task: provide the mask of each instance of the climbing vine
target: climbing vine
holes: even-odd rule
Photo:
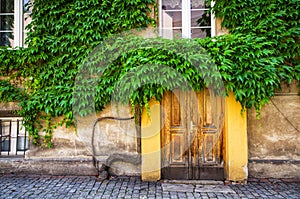
[[[273,56],[278,58],[276,59],[281,59],[280,63],[276,64],[276,70],[271,74],[279,76],[281,80],[290,82],[294,78],[299,81],[300,77],[300,10],[300,0],[286,0],[248,1],[238,0],[234,1],[226,0],[220,0],[215,2],[213,9],[212,9],[216,16],[223,18],[222,26],[230,30],[230,33],[236,35],[241,34],[245,35],[252,34],[256,37],[259,37],[266,41],[271,43],[268,49],[274,50]]]
[[[200,90],[207,85],[204,77],[198,69],[204,70],[206,66],[204,62],[195,68],[190,60],[171,51],[168,46],[181,46],[192,51],[196,60],[207,60],[207,54],[218,69],[218,74],[211,71],[208,75],[223,80],[227,92],[233,91],[237,100],[246,108],[254,107],[259,111],[264,104],[273,96],[276,89],[280,89],[280,81],[300,80],[300,60],[299,56],[300,48],[300,0],[270,0],[266,1],[254,0],[217,0],[212,10],[216,16],[223,19],[223,26],[229,30],[230,34],[211,38],[188,40],[180,39],[171,41],[160,38],[151,39],[152,42],[161,43],[161,47],[143,48],[125,51],[109,65],[101,68],[93,67],[101,75],[96,81],[95,94],[93,97],[97,111],[101,111],[110,101],[119,81],[129,73],[136,72],[136,68],[142,65],[146,65],[150,67],[139,68],[141,74],[146,74],[154,70],[159,70],[162,65],[167,66],[174,70],[159,71],[166,74],[157,76],[157,83],[145,84],[137,78],[128,84],[122,85],[123,91],[132,90],[130,97],[124,99],[134,105],[147,106],[148,101],[153,98],[160,100],[164,91],[180,85],[186,80],[194,90]],[[51,139],[54,127],[61,125],[69,126],[73,124],[73,107],[76,103],[78,113],[84,115],[89,113],[86,101],[74,101],[75,82],[88,56],[101,42],[119,33],[134,29],[141,29],[155,25],[156,16],[152,17],[151,13],[157,13],[156,0],[102,0],[74,0],[48,1],[34,0],[32,7],[32,23],[27,27],[28,35],[26,42],[29,47],[12,50],[4,47],[0,49],[0,94],[2,102],[18,101],[21,108],[19,114],[24,117],[25,126],[33,138],[34,143],[51,147]],[[117,40],[123,49],[135,43],[141,43],[147,41],[137,37],[133,37],[128,41],[121,37]],[[194,52],[195,42],[207,52]],[[64,116],[61,122],[55,124],[51,118]],[[45,133],[44,141],[40,140],[39,133],[42,129]],[[177,79],[172,85],[161,84],[170,80]],[[119,45],[111,46],[111,50],[118,50]],[[106,56],[99,54],[97,58],[101,61]],[[177,78],[179,73],[184,79]]]

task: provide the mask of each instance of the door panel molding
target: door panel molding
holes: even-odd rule
[[[204,91],[196,93],[191,91],[174,90],[173,92],[166,92],[162,98],[161,123],[162,129],[161,133],[162,161],[162,178],[167,179],[220,179],[224,177],[223,171],[224,171],[222,160],[223,135],[222,137],[224,122],[224,102],[223,98],[212,95],[206,88]]]

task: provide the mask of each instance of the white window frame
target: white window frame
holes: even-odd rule
[[[14,36],[13,41],[13,46],[10,46],[14,48],[16,47],[20,47],[24,46],[24,29],[25,29],[23,21],[24,21],[23,4],[24,0],[14,0],[14,24],[13,31],[12,31]],[[0,30],[2,32],[8,32],[6,31],[2,31]]]
[[[23,0],[14,0],[14,25],[15,23],[14,30],[14,47],[22,47],[24,42],[23,39],[23,29],[24,31],[23,22]]]
[[[182,0],[182,37],[185,38],[191,38],[191,28],[192,30],[191,23],[191,1],[189,0]],[[163,11],[162,8],[162,0],[159,0],[159,35],[162,36],[163,36],[162,31],[164,29],[162,19],[163,21],[163,17],[162,15]],[[213,13],[211,13],[211,27],[210,25],[211,31],[211,37],[215,36],[216,34],[215,17]],[[212,2],[211,7],[213,7],[214,3],[215,2]],[[199,10],[197,9],[192,9],[195,10]]]

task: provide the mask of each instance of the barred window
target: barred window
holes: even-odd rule
[[[20,155],[24,155],[25,151],[29,149],[29,141],[28,134],[22,124],[22,118],[18,117],[9,117],[7,118],[0,118],[0,154],[1,156]]]

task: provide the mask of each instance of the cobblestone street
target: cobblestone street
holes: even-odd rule
[[[98,181],[96,177],[79,176],[51,176],[5,175],[0,175],[0,198],[68,198],[289,198],[300,198],[300,182],[272,179],[267,180],[249,179],[248,184],[244,185],[237,184],[235,185],[218,185],[206,190],[209,185],[174,184],[159,182],[143,182],[137,177],[118,177],[103,181]],[[177,189],[172,191],[172,187]]]

